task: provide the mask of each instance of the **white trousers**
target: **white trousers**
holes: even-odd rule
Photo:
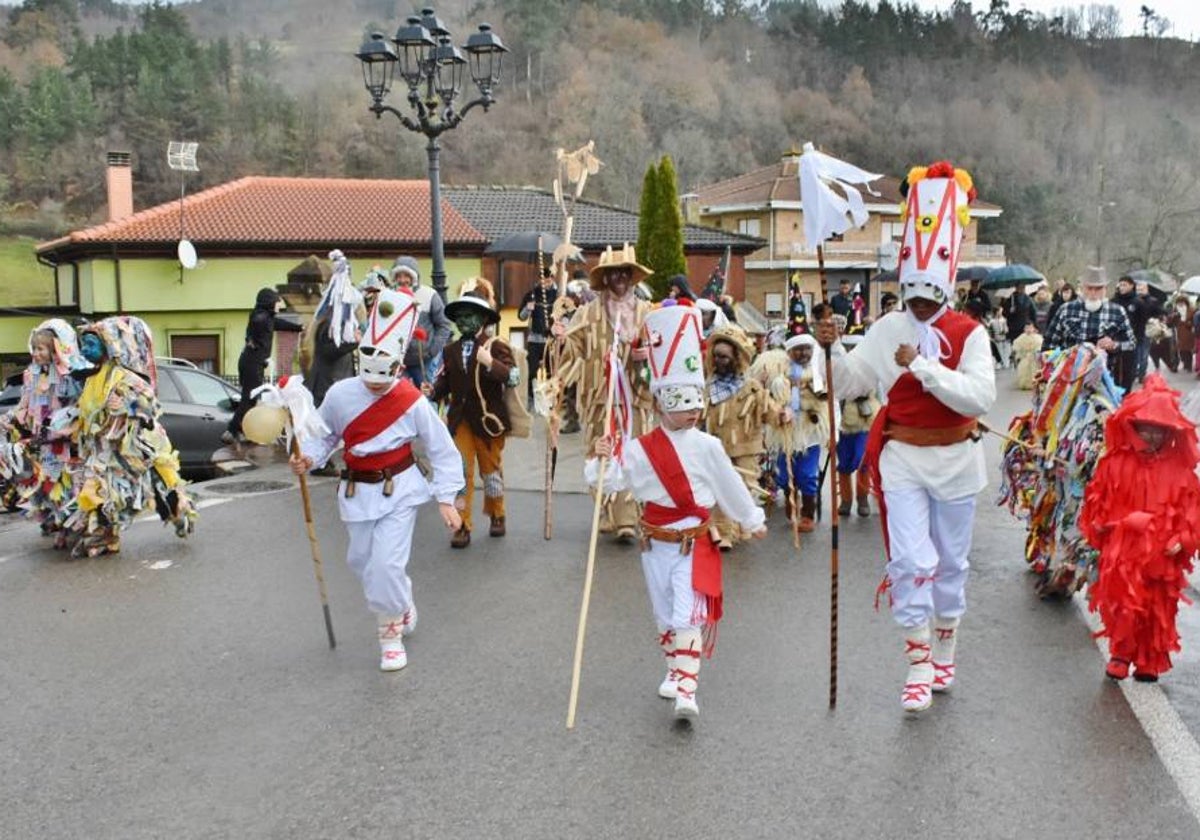
[[[346,522],[349,537],[347,563],[360,580],[369,607],[374,613],[392,616],[400,615],[412,605],[412,584],[406,570],[410,555],[414,525],[418,506],[398,505],[378,519]]]
[[[677,630],[702,626],[706,615],[703,599],[698,599],[692,585],[692,554],[680,554],[680,544],[651,540],[649,550],[642,552],[641,558],[649,596],[656,623],[660,632],[670,629]]]
[[[927,622],[934,616],[953,618],[961,616],[966,610],[965,587],[968,576],[976,497],[971,496],[950,501],[939,501],[922,488],[885,491],[890,557],[887,567],[887,575],[891,583],[892,609],[895,620],[904,627],[917,627]]]

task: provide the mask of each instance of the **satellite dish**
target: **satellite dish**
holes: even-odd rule
[[[177,251],[179,263],[186,269],[195,269],[198,263],[196,250],[194,246],[189,240],[183,239],[178,244]]]

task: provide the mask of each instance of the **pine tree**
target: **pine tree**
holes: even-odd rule
[[[644,177],[640,203],[638,226],[638,237],[636,245],[636,253],[641,264],[653,268],[652,264],[648,262],[653,247],[652,243],[656,235],[657,222],[658,170],[652,162],[647,167]]]
[[[663,155],[658,168],[655,189],[656,196],[654,213],[654,233],[649,244],[648,265],[655,273],[650,282],[658,298],[665,297],[671,276],[688,273],[684,248],[682,215],[679,206],[676,175],[673,163],[669,156]]]

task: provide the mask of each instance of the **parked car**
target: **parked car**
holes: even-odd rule
[[[23,373],[19,373],[8,376],[5,380],[3,388],[0,392],[0,414],[8,412],[17,405],[20,399],[23,379]]]
[[[178,450],[183,474],[188,478],[208,478],[217,473],[211,455],[223,446],[221,435],[225,431],[240,398],[240,390],[218,377],[200,369],[188,361],[158,358],[157,362],[158,376],[157,394],[162,407],[161,421],[174,447]]]

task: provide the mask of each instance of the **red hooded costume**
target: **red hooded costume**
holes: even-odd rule
[[[1106,449],[1087,488],[1079,525],[1088,542],[1100,551],[1097,582],[1090,587],[1091,610],[1100,612],[1113,660],[1109,667],[1109,676],[1123,677],[1131,662],[1141,677],[1151,679],[1171,668],[1170,653],[1180,651],[1175,615],[1192,567],[1192,558],[1200,544],[1200,481],[1194,472],[1200,457],[1196,429],[1179,411],[1179,395],[1157,374],[1148,375],[1143,389],[1129,395],[1105,423]],[[1163,444],[1156,451],[1136,432],[1135,423],[1149,423],[1167,430]]]

